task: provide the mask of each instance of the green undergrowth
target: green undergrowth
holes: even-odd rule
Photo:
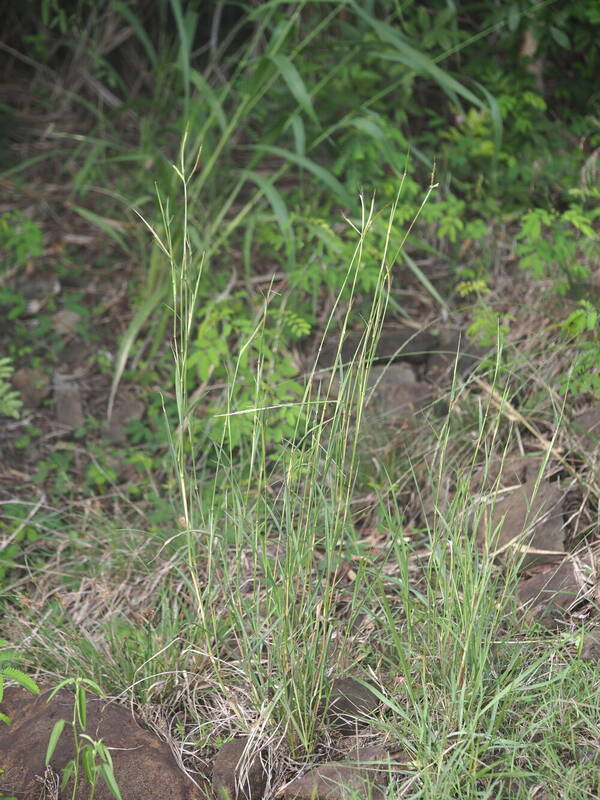
[[[180,247],[179,181],[170,167],[185,131],[189,237],[204,261],[198,288],[198,321],[190,340],[189,366],[200,384],[221,385],[233,368],[229,355],[249,341],[238,364],[238,390],[252,396],[252,362],[262,361],[265,386],[278,385],[279,422],[271,427],[274,442],[292,434],[299,382],[289,354],[300,340],[320,335],[326,298],[344,292],[345,272],[354,248],[352,231],[339,218],[359,215],[359,196],[376,194],[381,205],[395,200],[399,179],[404,181],[396,217],[401,225],[420,215],[394,272],[389,309],[407,317],[406,284],[443,309],[465,298],[477,338],[492,340],[497,319],[491,291],[504,242],[516,238],[519,264],[533,276],[551,279],[557,293],[587,298],[590,288],[589,252],[597,246],[597,197],[593,190],[600,131],[589,110],[598,65],[593,33],[599,23],[594,1],[567,7],[553,1],[449,7],[439,3],[291,3],[284,12],[278,2],[217,6],[161,0],[151,18],[141,3],[112,0],[101,8],[84,1],[71,8],[52,2],[13,21],[13,31],[52,69],[67,52],[74,74],[86,72],[105,90],[99,97],[80,89],[65,98],[82,117],[83,132],[54,131],[53,140],[72,189],[69,210],[103,233],[124,256],[142,266],[131,298],[134,311],[114,366],[112,402],[123,378],[152,383],[163,350],[168,323],[169,269],[159,249],[149,249],[135,209],[164,237],[164,222],[154,207],[154,184],[170,203],[170,235]],[[386,238],[386,223],[375,220],[357,287],[351,324],[367,314]],[[4,175],[19,185],[36,162],[13,165]],[[421,263],[430,259],[447,274],[442,290]],[[107,50],[101,33],[121,29],[126,43]],[[431,202],[422,207],[422,189],[431,174],[439,185]],[[578,373],[584,372],[596,341],[587,337]],[[245,420],[237,419],[228,428],[237,444]],[[258,337],[251,336],[267,302],[270,309]],[[31,233],[11,219],[9,227],[20,229],[22,243]],[[529,40],[535,51],[517,57]]]
[[[294,401],[294,432],[274,445],[269,431],[275,411],[258,366],[251,407],[240,406],[235,368],[244,361],[244,345],[234,359],[221,419],[208,436],[198,425],[188,364],[199,276],[190,241],[179,251],[155,231],[155,243],[171,267],[177,417],[170,431],[174,494],[172,519],[155,533],[99,527],[76,557],[67,545],[58,573],[51,566],[32,575],[37,589],[22,584],[3,617],[25,660],[46,679],[57,681],[64,675],[82,675],[112,695],[131,697],[142,712],[158,706],[171,721],[171,737],[180,744],[191,772],[225,740],[249,732],[258,745],[269,742],[274,787],[335,743],[326,716],[333,678],[349,674],[369,684],[381,708],[367,719],[369,736],[400,754],[395,778],[402,796],[414,798],[529,797],[531,786],[543,784],[550,792],[573,798],[597,794],[597,770],[586,754],[598,745],[594,668],[578,660],[580,633],[575,627],[551,638],[514,618],[514,597],[518,561],[499,567],[491,556],[498,531],[488,530],[483,549],[474,537],[484,509],[470,489],[472,476],[519,442],[518,425],[502,411],[514,400],[512,379],[505,369],[500,332],[495,355],[475,378],[487,382],[492,391],[482,396],[457,380],[447,396],[448,414],[429,418],[430,433],[402,454],[404,481],[380,479],[372,515],[377,536],[370,540],[351,511],[360,469],[359,446],[370,359],[387,309],[393,252],[382,258],[362,341],[350,364],[338,357],[330,378],[322,382],[309,374],[302,397]],[[355,253],[346,273],[350,296],[354,294],[375,212],[367,206],[356,224]],[[431,503],[419,529],[410,528],[402,497],[431,491]],[[246,345],[267,325],[261,315]],[[230,430],[239,415],[246,421],[235,437]],[[387,214],[390,232],[395,221],[393,206]],[[67,580],[71,590],[56,590]]]
[[[571,403],[598,397],[599,336],[593,264],[597,247],[598,194],[594,184],[600,133],[585,88],[598,71],[593,32],[599,21],[594,3],[480,4],[467,9],[433,3],[259,3],[210,13],[194,3],[159,2],[154,21],[135,3],[81,4],[68,11],[61,2],[43,4],[43,26],[24,31],[36,57],[55,68],[68,52],[73,72],[95,79],[68,97],[86,130],[49,128],[54,150],[7,168],[2,179],[22,188],[35,165],[58,158],[69,183],[68,212],[102,235],[127,262],[139,264],[129,299],[132,310],[114,363],[100,363],[112,382],[109,413],[122,382],[135,383],[149,395],[146,417],[129,424],[126,444],[110,453],[96,439],[93,419],[38,462],[37,483],[50,497],[38,506],[18,498],[2,504],[0,577],[2,636],[19,646],[19,669],[35,671],[41,682],[92,681],[109,694],[130,699],[151,722],[158,708],[192,773],[224,742],[243,732],[270,746],[275,789],[309,763],[333,755],[336,738],[326,720],[332,680],[346,674],[367,682],[381,703],[365,734],[398,754],[397,795],[412,798],[528,798],[542,784],[549,797],[597,797],[598,701],[594,669],[579,658],[583,635],[576,622],[554,637],[517,618],[513,607],[519,563],[495,564],[492,530],[482,548],[474,535],[484,510],[471,490],[472,477],[522,446],[531,430],[558,437]],[[463,380],[458,370],[445,398],[430,408],[414,438],[365,458],[361,449],[370,362],[384,320],[412,316],[411,297],[444,319],[454,305],[466,314],[469,338],[492,348],[476,372]],[[9,380],[16,366],[57,366],[65,343],[51,333],[52,296],[32,327],[24,289],[12,281],[44,267],[40,227],[12,211],[0,220],[3,255],[0,307],[12,326],[10,350],[0,358],[0,413],[17,421],[23,410]],[[527,302],[502,305],[501,271],[511,255],[520,274],[563,304],[522,349],[511,335],[529,309]],[[299,345],[340,339],[336,362],[325,379],[298,364]],[[125,29],[130,50],[100,52],[98,30]],[[365,333],[351,362],[341,359],[342,334],[351,329]],[[15,447],[29,448],[42,432],[27,422]],[[536,58],[516,57],[527,32],[537,38]],[[3,674],[11,677],[13,650],[2,651]],[[134,472],[120,483],[115,454]],[[529,68],[545,61],[545,88]],[[112,515],[95,500],[113,494]],[[558,387],[553,362],[568,365]],[[80,298],[69,297],[72,310],[88,313]],[[60,278],[78,269],[65,260]]]

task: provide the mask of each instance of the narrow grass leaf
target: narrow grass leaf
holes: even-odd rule
[[[13,661],[19,658],[17,651],[15,649],[11,649],[0,652],[0,663],[7,661]]]
[[[113,769],[111,764],[100,764],[100,773],[104,779],[104,781],[112,795],[117,800],[123,800]]]
[[[82,760],[86,779],[89,785],[93,785],[95,776],[95,762],[93,748],[89,745],[83,748],[82,756]]]
[[[416,263],[407,253],[403,248],[401,252],[402,258],[418,280],[423,286],[440,305],[444,309],[449,310],[449,307],[447,303]]]
[[[348,206],[353,206],[354,202],[352,197],[342,184],[328,171],[307,157],[297,154],[283,148],[271,145],[255,145],[250,148],[262,152],[267,152],[283,159],[289,161],[310,172],[328,188],[333,191],[337,198]]]
[[[109,751],[101,740],[96,743],[96,751],[98,755],[111,769],[113,765],[112,758]]]
[[[303,120],[299,114],[295,113],[289,118],[288,124],[290,124],[292,128],[296,153],[301,156],[305,156],[306,148],[306,134]]]
[[[100,772],[108,788],[116,800],[122,800],[122,796],[119,789],[112,767],[106,763],[100,764]]]
[[[105,695],[101,687],[95,681],[85,678],[87,679],[82,679],[82,683],[85,683],[85,685],[97,694],[102,697]]]
[[[533,691],[538,688],[545,688],[552,682],[558,681],[559,677],[554,678],[541,681],[537,683],[529,683],[528,680],[541,666],[547,662],[547,656],[545,655],[536,660],[521,672],[494,696],[487,704],[483,705],[475,715],[474,722],[478,722],[479,719],[484,716],[493,708],[505,697],[513,692],[517,695],[521,692],[529,692],[533,694]]]
[[[445,72],[430,59],[406,44],[405,48],[406,52],[397,54],[387,53],[381,55],[382,59],[403,63],[417,73],[427,75],[435,81],[446,94],[459,104],[456,96],[459,95],[479,108],[485,107],[484,102],[457,80]]]
[[[50,693],[47,698],[47,704],[51,701],[61,689],[74,683],[74,678],[66,678],[55,686]]]
[[[205,102],[209,106],[213,116],[216,120],[223,135],[227,128],[227,119],[222,105],[215,92],[205,79],[203,75],[196,70],[191,70],[190,75],[190,80],[200,94],[200,102]],[[210,121],[205,126],[209,127]]]
[[[349,123],[351,126],[379,141],[385,141],[386,139],[383,129],[372,119],[363,115],[363,117],[356,117],[351,119]]]
[[[393,712],[410,724],[413,720],[409,712],[401,707],[400,705],[390,698],[386,696],[374,686],[356,677],[357,682],[364,686],[364,688],[369,690],[377,699]]]
[[[180,0],[171,0],[170,4],[172,9],[175,20],[179,38],[179,64],[182,74],[186,108],[189,102],[189,96],[190,78],[191,72],[190,68],[191,46],[193,41],[198,15],[193,12],[187,12],[184,16]]]
[[[246,170],[242,173],[255,183],[266,197],[270,204],[280,228],[284,233],[288,230],[289,216],[287,207],[280,193],[272,183],[264,176],[252,170]]]
[[[375,142],[382,153],[385,157],[389,166],[395,170],[396,174],[400,177],[403,171],[399,168],[399,159],[398,155],[390,145],[389,139],[379,124],[373,119],[367,116],[351,118],[349,125],[359,131],[371,137]]]
[[[12,724],[11,723],[11,718],[9,717],[5,714],[1,712],[0,713],[0,722],[2,722],[8,725]]]
[[[61,778],[60,789],[63,793],[67,786],[72,775],[76,773],[75,767],[75,763],[74,759],[70,759],[61,771]]]
[[[119,0],[112,0],[112,7],[128,22],[136,36],[145,50],[147,56],[153,67],[157,67],[157,56],[156,51],[150,39],[147,34],[145,29],[131,9]]]
[[[486,100],[489,108],[492,126],[492,131],[494,140],[495,156],[499,153],[502,141],[503,133],[503,123],[501,111],[498,103],[496,99],[485,86],[477,82],[476,85]]]
[[[77,206],[70,206],[73,210],[85,219],[99,228],[123,248],[124,251],[128,253],[130,251],[130,247],[125,238],[118,231],[117,226],[121,227],[121,223],[111,219],[103,217],[85,208]]]
[[[62,154],[62,150],[51,150],[43,153],[21,161],[14,166],[1,172],[0,171],[0,176],[5,180],[12,176],[21,172],[26,172],[30,167],[34,166],[38,163],[48,159],[56,158]]]
[[[75,704],[77,716],[81,728],[85,730],[87,722],[87,717],[86,700],[85,689],[79,684],[76,689],[75,698]]]
[[[351,4],[357,14],[370,25],[382,41],[387,43],[393,47],[395,52],[381,53],[379,57],[402,63],[419,74],[426,74],[435,81],[445,93],[453,96],[459,95],[478,107],[482,107],[484,102],[457,80],[439,67],[429,56],[412,46],[390,25],[375,18],[356,3]]]
[[[295,66],[288,56],[279,53],[268,57],[275,64],[291,93],[302,109],[313,121],[319,127],[321,126],[315,113],[310,95],[300,74]]]

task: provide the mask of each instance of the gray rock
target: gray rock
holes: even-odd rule
[[[581,658],[583,661],[594,662],[600,661],[600,629],[596,628],[585,633],[581,654]]]
[[[79,313],[67,309],[63,309],[52,316],[54,332],[62,336],[69,337],[76,335],[77,330],[77,326],[81,318]]]
[[[395,448],[403,440],[408,432],[412,435],[421,423],[419,419],[420,413],[427,405],[431,398],[432,387],[428,384],[417,381],[412,367],[408,363],[398,362],[383,366],[379,364],[370,368],[366,381],[364,403],[361,416],[358,449],[360,456],[371,460],[374,452]],[[352,412],[352,435],[356,436],[355,398],[348,399],[348,386],[341,392],[337,376],[322,375],[320,379],[325,390],[331,393],[331,399],[341,396],[350,403]],[[351,391],[355,388],[350,382]]]
[[[556,563],[564,556],[564,540],[562,510],[563,493],[556,484],[544,481],[536,488],[536,481],[529,481],[505,495],[497,497],[490,512],[488,525],[482,520],[480,527],[492,532],[501,525],[500,535],[494,549],[504,555],[520,547],[526,548],[521,564],[524,569],[537,564]]]
[[[431,399],[431,385],[416,380],[413,370],[408,364],[399,362],[389,365],[372,367],[367,378],[365,401],[360,428],[360,452],[369,456],[375,451],[396,446],[409,433],[413,433],[420,425],[419,415]],[[337,381],[333,387],[337,391]]]
[[[596,404],[585,409],[573,419],[571,426],[573,430],[588,451],[596,449],[600,440],[600,404]]]
[[[286,800],[338,800],[358,794],[363,797],[380,800],[384,797],[384,788],[389,782],[388,752],[383,748],[374,746],[358,749],[354,753],[352,759],[320,765],[292,782],[285,787],[283,794]]]
[[[437,347],[438,341],[437,337],[428,331],[389,324],[383,328],[374,352],[374,360],[387,362],[401,360],[417,364],[424,363],[427,359],[430,352]],[[349,331],[341,347],[341,358],[344,363],[351,362],[361,345],[363,331]],[[340,341],[333,341],[333,333],[330,339],[322,349],[318,359],[317,365],[319,369],[331,367],[335,364]]]
[[[45,373],[38,369],[24,367],[16,370],[12,377],[12,383],[15,389],[19,391],[25,407],[33,409],[41,405],[42,401],[50,394],[50,382],[48,377]]]
[[[106,434],[113,442],[122,443],[126,442],[126,427],[131,420],[138,420],[142,418],[145,410],[145,405],[132,391],[126,390],[122,390],[117,394],[110,419],[104,429]]]
[[[381,702],[369,688],[353,678],[340,678],[333,681],[330,697],[330,702],[327,715],[328,724],[344,735],[350,735],[366,722],[364,718],[376,712]]]
[[[53,383],[55,410],[56,419],[58,423],[68,428],[75,428],[81,426],[84,421],[84,417],[80,392],[79,387],[76,381],[69,377],[60,373],[56,372],[53,377]]]
[[[367,396],[366,413],[371,423],[379,427],[384,426],[389,432],[396,431],[400,428],[412,428],[415,424],[415,413],[424,408],[431,396],[431,389],[428,384],[416,381],[414,373],[408,364],[397,363],[386,366],[376,366],[371,369],[367,383]]]
[[[528,620],[538,622],[549,629],[557,629],[566,617],[570,607],[585,596],[585,570],[588,565],[588,559],[576,559],[572,557],[563,560],[557,567],[543,570],[521,582],[518,591],[518,595],[521,611]]]
[[[470,341],[467,336],[455,330],[445,329],[440,332],[439,342],[428,358],[426,368],[426,376],[428,380],[441,386],[446,389],[451,382],[454,370],[459,377],[463,377],[473,370],[490,349],[476,344]]]
[[[248,737],[237,737],[223,745],[217,754],[213,765],[212,782],[213,793],[217,800],[260,800],[264,795],[267,784],[268,775],[267,770],[261,759],[261,754],[252,748],[252,744]]]
[[[479,468],[473,475],[470,485],[473,492],[489,492],[497,487],[503,488],[517,484],[525,483],[528,478],[535,479],[539,470],[539,459],[513,454],[503,458],[497,457],[492,457],[485,467]]]

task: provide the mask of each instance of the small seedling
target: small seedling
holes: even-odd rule
[[[62,688],[73,686],[74,695],[73,714],[70,724],[72,729],[75,755],[61,771],[61,791],[64,791],[72,777],[72,798],[76,797],[82,771],[90,788],[89,799],[93,798],[98,780],[101,777],[116,800],[123,800],[115,778],[112,760],[109,750],[101,740],[96,741],[84,732],[87,722],[86,687],[100,695],[104,693],[93,680],[78,677],[66,679],[58,684],[48,696],[49,703]],[[63,730],[68,723],[66,719],[58,719],[50,734],[45,761],[46,767],[50,763]]]

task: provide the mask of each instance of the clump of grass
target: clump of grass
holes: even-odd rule
[[[243,670],[248,684],[247,709],[253,709],[245,724],[257,719],[257,711],[277,729],[294,752],[312,753],[317,739],[328,676],[332,668],[333,641],[342,633],[334,610],[338,593],[335,576],[341,561],[357,552],[357,540],[349,510],[356,473],[357,435],[365,394],[369,359],[385,315],[390,263],[382,261],[379,282],[361,346],[350,366],[341,364],[341,338],[338,354],[338,394],[332,397],[332,380],[319,393],[312,374],[309,378],[294,436],[276,454],[271,451],[267,434],[270,408],[263,405],[258,374],[255,407],[241,410],[232,407],[232,386],[224,399],[226,422],[221,441],[215,443],[218,476],[208,510],[202,504],[197,486],[198,476],[185,454],[195,452],[186,385],[186,354],[194,307],[194,278],[189,276],[188,248],[186,239],[180,264],[167,240],[158,242],[172,264],[175,329],[176,390],[179,425],[171,444],[181,500],[183,532],[188,559],[188,586],[198,624],[193,649],[211,662],[221,693],[226,696],[234,675],[222,658],[224,622],[240,658],[233,671]],[[245,462],[228,447],[227,425],[238,412],[253,416],[252,434],[244,444]],[[348,271],[347,281],[354,282],[361,264],[363,244],[372,220],[373,208],[363,207],[355,258]],[[363,574],[354,590],[357,600],[362,594]],[[183,164],[179,174],[185,187]]]
[[[349,673],[368,682],[382,706],[369,720],[368,735],[405,754],[394,777],[401,795],[418,798],[529,797],[529,782],[542,780],[558,793],[562,764],[568,764],[561,790],[594,792],[592,770],[577,762],[582,741],[598,742],[598,733],[589,711],[598,694],[586,678],[586,668],[569,656],[569,636],[549,642],[515,625],[511,602],[518,563],[499,569],[487,549],[481,550],[474,534],[482,510],[470,487],[475,464],[487,468],[510,439],[501,403],[511,384],[476,399],[475,430],[457,431],[455,409],[469,403],[467,388],[456,383],[449,395],[447,417],[430,421],[428,470],[417,473],[433,490],[432,510],[417,533],[409,528],[394,474],[382,480],[376,515],[387,536],[378,552],[369,552],[351,514],[370,360],[386,313],[392,258],[385,252],[361,344],[350,363],[342,363],[341,343],[349,315],[339,323],[340,347],[329,381],[309,376],[293,436],[275,447],[268,436],[271,409],[261,394],[261,361],[257,366],[255,401],[250,409],[235,407],[235,368],[223,398],[223,425],[210,429],[210,420],[198,419],[186,367],[199,276],[187,232],[185,167],[181,161],[176,170],[184,192],[181,243],[155,232],[157,244],[171,271],[177,424],[170,434],[175,509],[171,526],[134,561],[109,533],[103,591],[115,599],[103,607],[103,618],[71,623],[50,606],[41,625],[34,609],[10,619],[13,630],[26,631],[24,649],[50,672],[87,674],[106,690],[136,697],[148,719],[167,718],[186,766],[199,768],[225,738],[248,733],[253,747],[267,746],[273,766],[272,791],[300,765],[315,762],[319,747],[334,748],[326,714],[333,678]],[[363,205],[354,257],[346,275],[351,297],[375,210]],[[239,413],[253,420],[248,433],[234,449],[227,427]],[[128,599],[114,577],[128,564],[127,584],[139,587]],[[407,446],[403,458],[406,475],[422,454]],[[95,589],[81,580],[79,601],[83,609]],[[339,308],[334,308],[327,329],[333,335]],[[169,232],[170,209],[163,205],[164,230]],[[97,559],[104,545],[99,538],[89,560]],[[499,383],[499,355],[490,385]],[[565,718],[576,732],[565,738]],[[262,316],[252,335],[260,336]],[[387,225],[394,226],[394,206]]]

